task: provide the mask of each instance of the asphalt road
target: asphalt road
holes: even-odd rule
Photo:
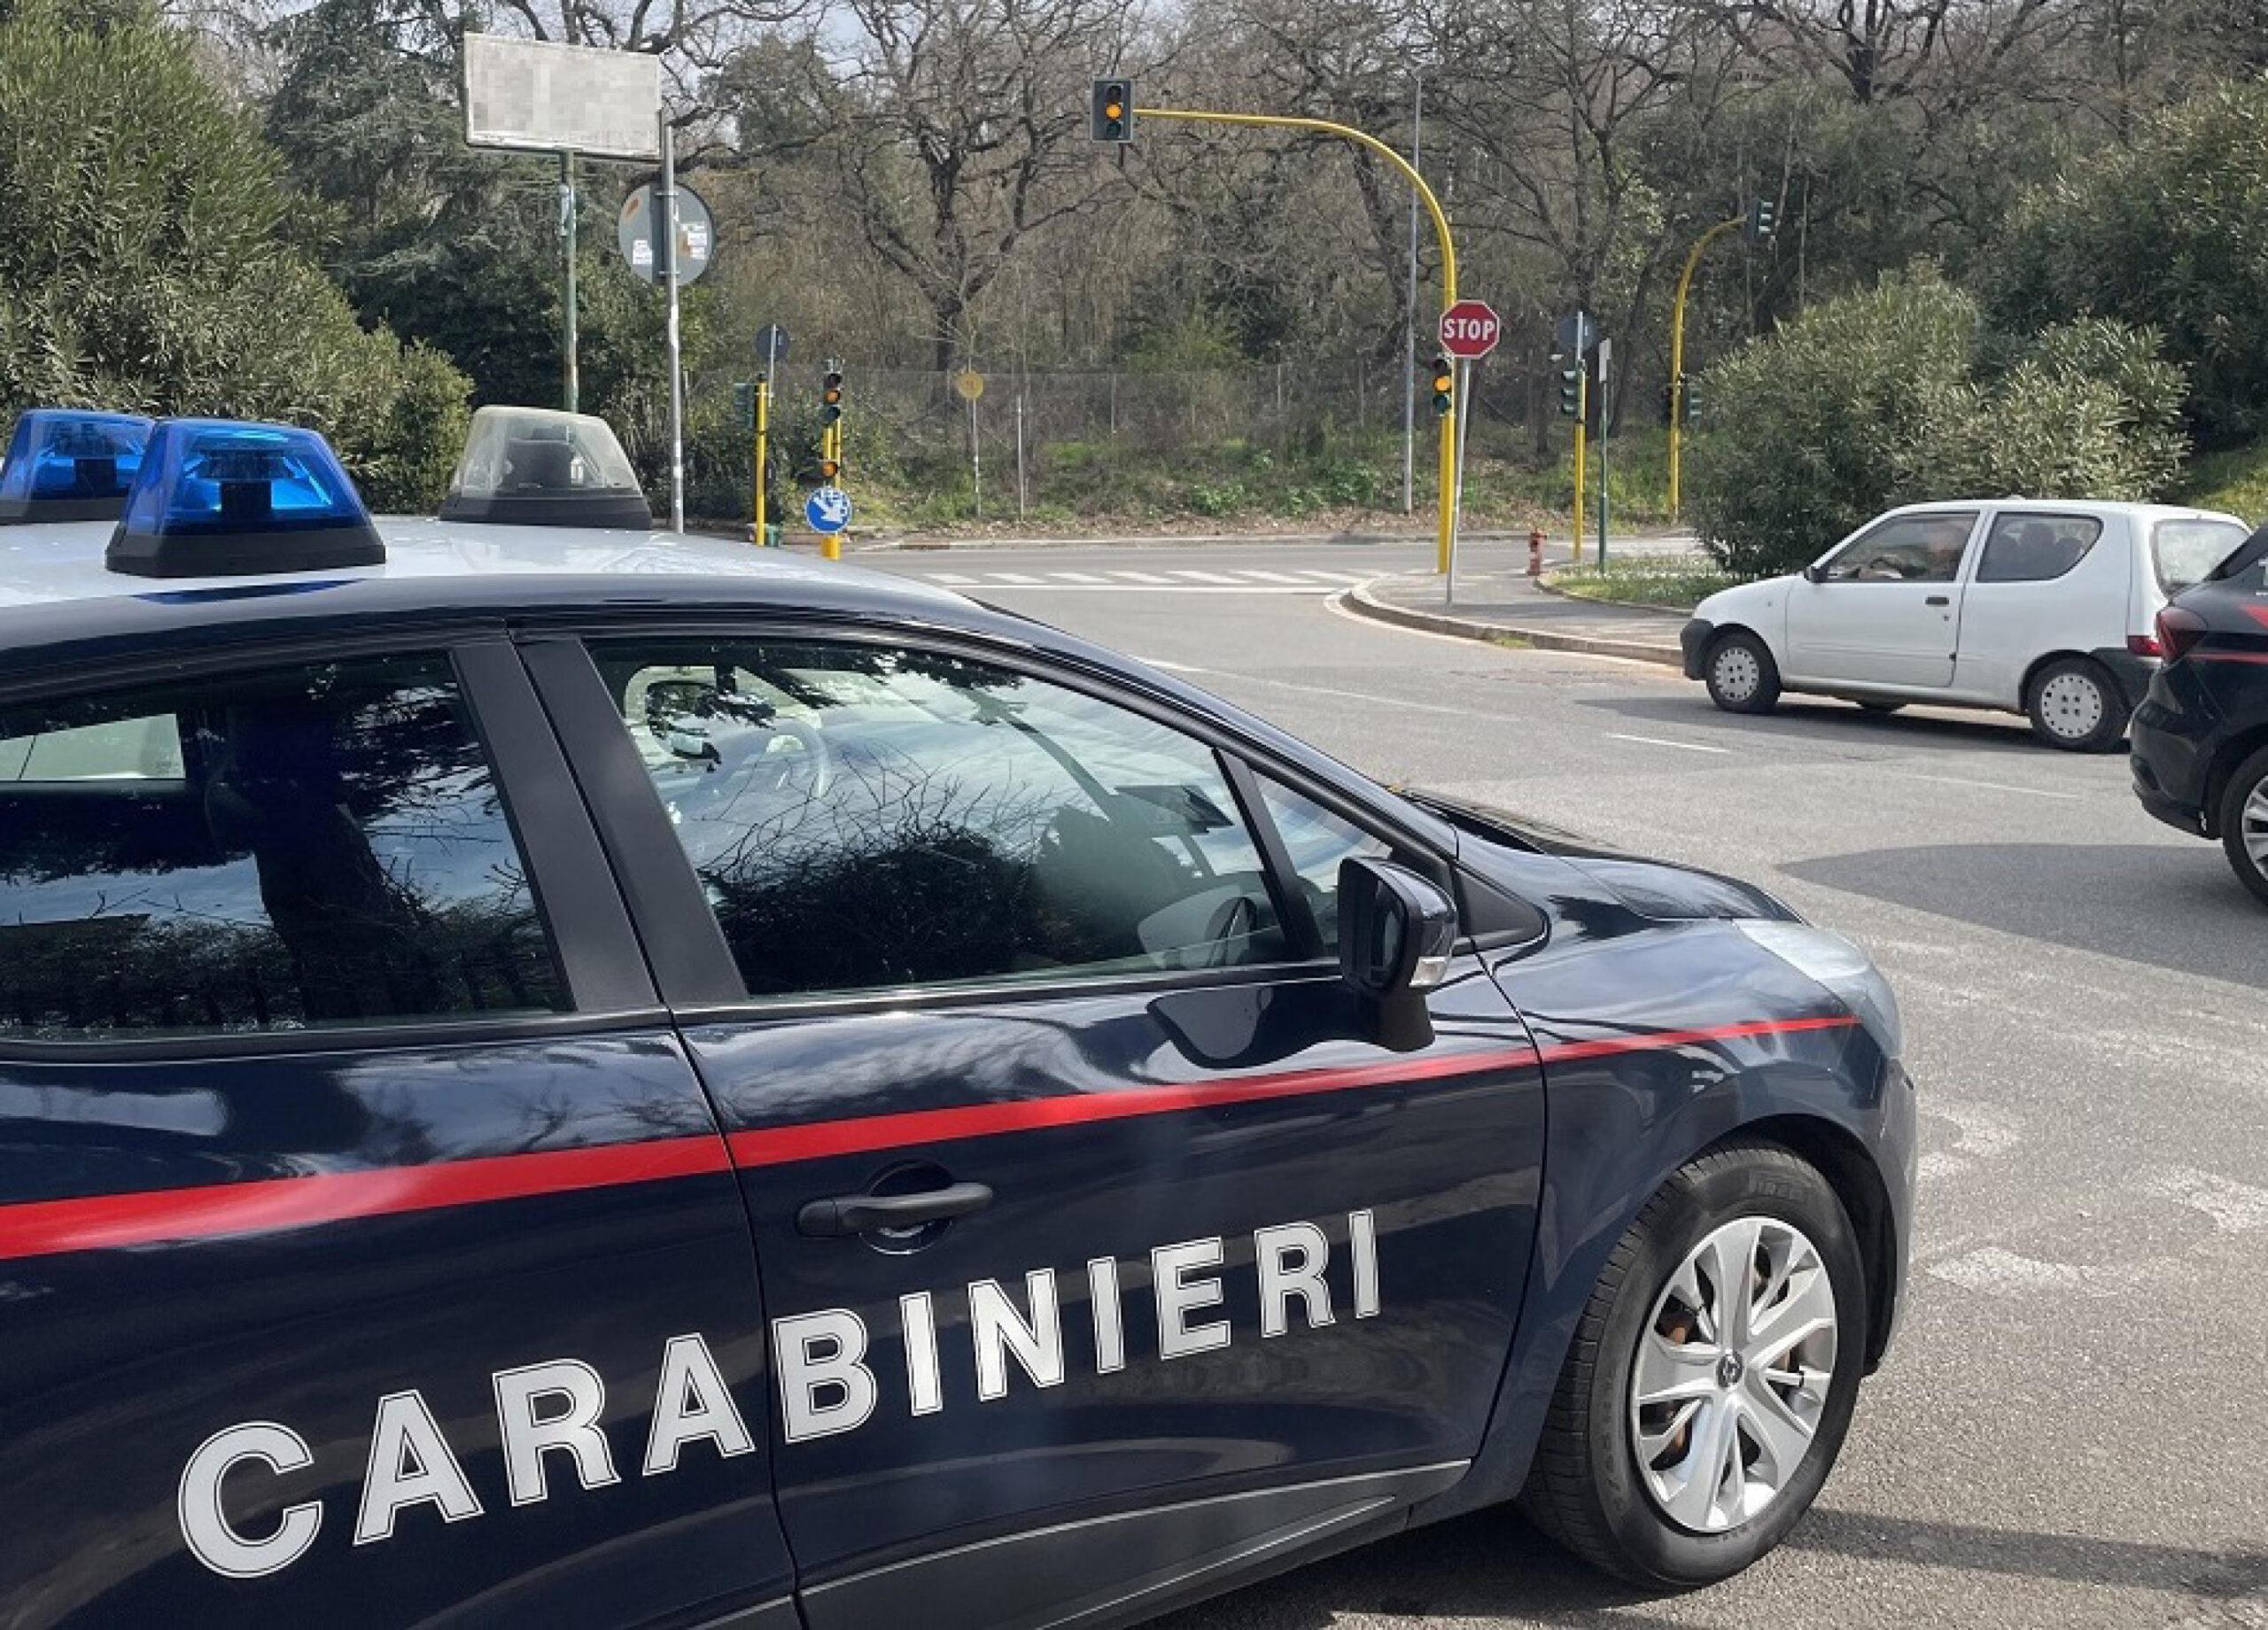
[[[1925,710],[1879,718],[1843,704],[1792,702],[1766,719],[1723,715],[1671,670],[1612,660],[1514,651],[1385,628],[1334,609],[1325,578],[1411,568],[1424,547],[1266,545],[865,554],[860,564],[978,581],[977,594],[1177,669],[1378,777],[1462,791],[1634,850],[1744,874],[1871,950],[1898,987],[1923,1107],[1925,1160],[1909,1314],[1888,1365],[1866,1388],[1843,1460],[1814,1514],[1779,1552],[1736,1580],[1686,1596],[1641,1598],[1574,1565],[1509,1513],[1486,1513],[1338,1557],[1161,1622],[1177,1630],[1309,1630],[1315,1626],[1904,1625],[2268,1626],[2268,917],[2239,889],[2217,849],[2157,827],[2131,798],[2123,757],[2076,757],[2033,745],[2018,720]]]

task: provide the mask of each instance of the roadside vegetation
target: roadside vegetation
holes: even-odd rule
[[[1613,603],[1673,609],[1689,609],[1709,595],[1747,579],[1695,563],[1689,556],[1651,556],[1639,555],[1616,560],[1611,546],[1609,563],[1604,570],[1595,566],[1561,568],[1543,578],[1549,587],[1574,597]]]

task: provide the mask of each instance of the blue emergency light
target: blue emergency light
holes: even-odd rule
[[[357,493],[328,442],[313,431],[282,425],[205,419],[167,419],[157,423],[105,556],[113,571],[148,577],[204,577],[291,572],[381,563],[386,552]]]
[[[129,488],[141,466],[153,423],[147,417],[105,412],[35,408],[19,416],[0,469],[0,524],[114,520],[122,514]]]

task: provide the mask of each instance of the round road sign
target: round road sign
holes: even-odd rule
[[[953,376],[953,385],[956,392],[964,400],[974,403],[983,396],[985,387],[983,376],[972,368],[965,368]]]
[[[807,498],[804,511],[807,521],[814,532],[825,535],[839,532],[848,526],[852,517],[852,505],[848,494],[834,485],[822,485],[811,492]]]
[[[698,280],[710,264],[713,245],[713,226],[709,210],[698,195],[681,182],[677,184],[677,264],[680,287]],[[650,283],[657,282],[653,237],[655,188],[643,184],[626,197],[617,217],[617,244],[633,274]]]
[[[1495,348],[1503,332],[1500,316],[1484,301],[1463,299],[1445,310],[1440,321],[1440,339],[1442,349],[1454,358],[1469,361],[1485,356]]]

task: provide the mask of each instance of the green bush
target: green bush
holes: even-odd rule
[[[2155,337],[2102,319],[2065,325],[2019,342],[1988,342],[1975,299],[1924,268],[1811,308],[1773,337],[1754,342],[1708,370],[1703,387],[1712,415],[1687,463],[1692,515],[1702,539],[1728,571],[1748,577],[1795,569],[1879,510],[1906,502],[2018,493],[2041,497],[2140,499],[2156,495],[2176,477],[2186,445],[2178,423],[2184,376],[2157,356]]]
[[[329,435],[375,506],[423,508],[439,500],[462,438],[467,381],[435,353],[406,350],[389,333],[364,331],[338,292],[281,235],[287,195],[277,164],[254,128],[199,71],[188,40],[144,15],[110,17],[98,42],[59,0],[26,0],[0,29],[0,415],[44,403],[270,419],[307,424]]]
[[[1979,262],[1989,308],[1998,325],[2025,330],[2098,314],[2154,328],[2163,335],[2168,357],[2189,369],[2187,412],[2201,441],[2227,446],[2268,431],[2268,81],[2224,84],[2144,121],[2131,143],[2076,155],[2055,179],[2024,194],[1997,244]]]

